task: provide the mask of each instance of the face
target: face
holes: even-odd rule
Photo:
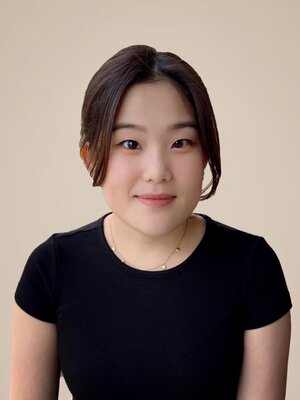
[[[117,221],[124,226],[149,236],[166,235],[185,223],[188,216],[192,213],[200,198],[205,163],[197,132],[194,110],[185,97],[173,84],[167,81],[160,81],[152,83],[143,83],[134,85],[126,92],[116,117],[107,172],[102,187],[105,198]]]

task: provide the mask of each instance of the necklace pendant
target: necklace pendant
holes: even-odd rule
[[[166,269],[166,265],[164,264],[160,267],[164,270]]]
[[[174,250],[177,252],[181,251],[180,250],[180,247],[178,247]]]

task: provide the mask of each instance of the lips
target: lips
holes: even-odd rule
[[[137,196],[137,197],[145,199],[161,200],[166,199],[170,199],[175,197],[176,196],[166,193],[154,194],[148,193],[150,194],[142,194]]]
[[[141,203],[147,206],[158,208],[166,206],[172,203],[176,197],[176,196],[173,195],[168,193],[158,193],[160,194],[152,193],[145,193],[147,194],[143,194],[135,196]]]

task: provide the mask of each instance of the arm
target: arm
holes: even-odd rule
[[[10,384],[10,400],[53,400],[58,398],[59,378],[59,365],[57,351],[57,339],[56,326],[52,324],[35,319],[23,311],[19,306],[14,305],[12,336],[12,360]]]
[[[288,359],[291,328],[291,320],[289,312],[283,316],[283,317],[271,324],[261,328],[245,331],[244,340],[244,357],[238,393],[237,400],[284,400],[285,398]]]

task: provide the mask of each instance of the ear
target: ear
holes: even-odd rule
[[[90,156],[89,149],[90,143],[88,142],[86,142],[80,150],[80,156],[82,159],[85,165],[89,172],[90,174],[94,166],[90,163],[91,158]]]

